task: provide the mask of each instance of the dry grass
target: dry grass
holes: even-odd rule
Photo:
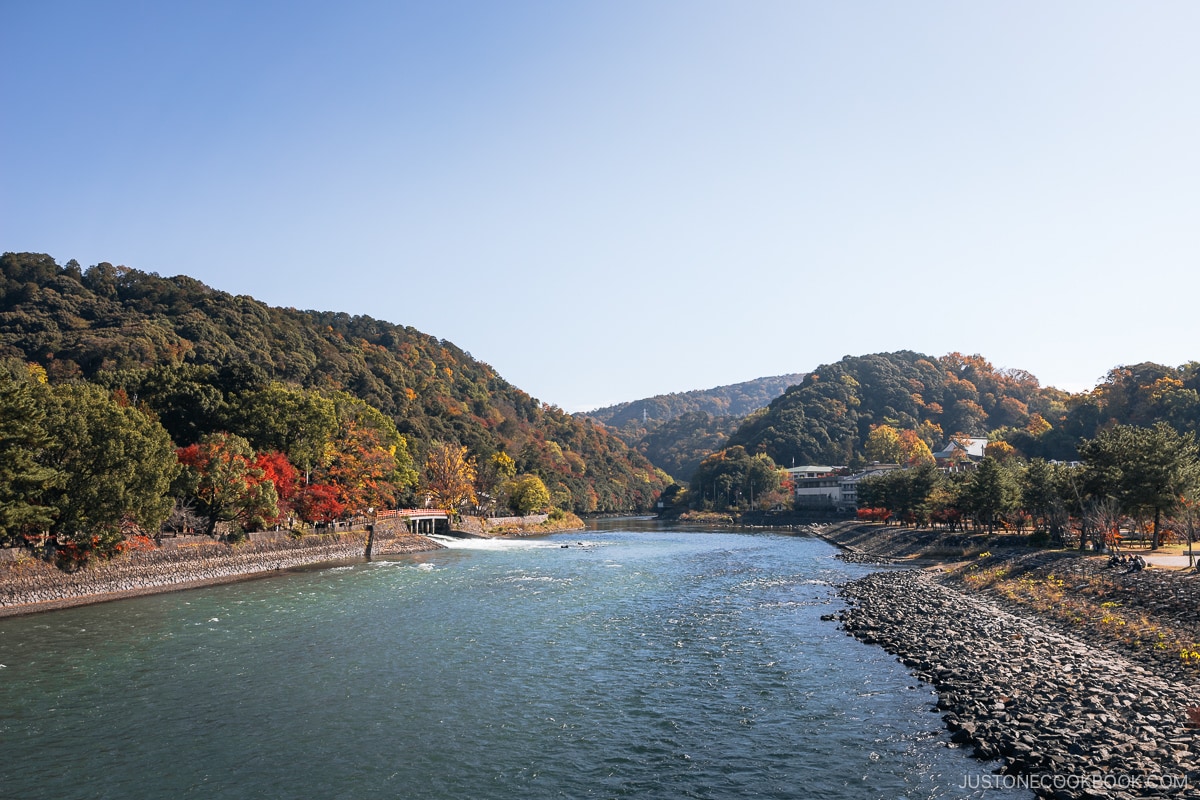
[[[972,589],[993,593],[1011,603],[1076,628],[1090,630],[1135,651],[1150,650],[1178,653],[1181,664],[1200,670],[1200,645],[1182,636],[1172,628],[1156,622],[1144,613],[1127,608],[1118,600],[1122,587],[1108,577],[1088,574],[1063,576],[1051,573],[1042,577],[1030,571],[1014,575],[1007,563],[991,564],[987,553],[983,553],[980,560],[958,569],[955,576]]]

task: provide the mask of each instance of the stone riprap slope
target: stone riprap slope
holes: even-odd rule
[[[1188,726],[1188,709],[1200,706],[1200,693],[1195,685],[1171,682],[1126,656],[1063,633],[1032,617],[1010,613],[998,599],[944,584],[928,571],[901,570],[878,572],[844,586],[843,593],[851,606],[839,616],[846,631],[895,655],[923,681],[934,686],[940,696],[936,706],[956,741],[980,758],[997,760],[1000,772],[1044,797],[1197,797],[1200,790],[1196,732]]]
[[[127,552],[109,561],[95,563],[69,574],[40,561],[28,559],[5,565],[0,571],[0,617],[229,581],[284,569],[320,563],[363,558],[367,540],[366,532],[296,536],[281,535],[234,545],[213,542],[196,546]],[[398,531],[377,531],[373,545],[373,556],[439,550],[443,546],[426,537]]]
[[[862,523],[855,520],[829,524],[808,526],[810,532],[842,548],[844,560],[863,563],[926,561],[953,561],[974,557],[985,550],[1002,551],[1027,549],[1028,537],[1013,535],[987,537],[980,533],[956,532]]]
[[[1200,575],[1193,571],[1155,567],[1137,570],[1111,565],[1108,558],[1067,551],[998,553],[955,568],[941,578],[947,585],[984,591],[1016,613],[1035,616],[1065,633],[1119,651],[1163,677],[1178,683],[1200,683]]]

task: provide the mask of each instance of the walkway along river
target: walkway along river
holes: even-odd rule
[[[0,796],[30,798],[588,798],[873,798],[1030,797],[1028,792],[977,788],[992,767],[952,746],[933,705],[938,699],[881,649],[858,642],[823,617],[842,608],[834,586],[873,569],[836,560],[833,546],[808,537],[663,528],[647,522],[606,521],[594,530],[527,540],[454,541],[449,549],[348,565],[281,572],[277,577],[0,620],[0,737],[10,754],[0,767]]]

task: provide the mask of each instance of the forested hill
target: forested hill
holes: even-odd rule
[[[1005,442],[1024,457],[1071,460],[1077,458],[1076,445],[1112,423],[1144,425],[1164,420],[1183,432],[1200,430],[1200,365],[1195,362],[1175,368],[1151,363],[1115,367],[1093,391],[1072,395],[1040,384],[1034,376],[1022,370],[996,369],[982,356],[953,353],[939,357],[904,351],[851,357],[819,367],[760,412],[748,417],[730,438],[728,445],[741,445],[751,452],[765,452],[779,464],[846,464],[865,457],[867,438],[874,427],[884,425],[913,433],[935,450],[953,435],[984,436]]]
[[[746,415],[762,408],[804,377],[802,373],[760,378],[751,381],[709,389],[662,395],[577,414],[599,420],[615,429],[622,440],[680,482],[688,481],[702,459],[721,446]]]
[[[578,414],[595,419],[616,428],[620,428],[631,422],[638,424],[645,422],[664,422],[689,413],[702,412],[714,416],[743,417],[765,406],[791,386],[800,382],[804,377],[803,372],[760,378],[745,382],[709,389],[667,394],[619,404]]]
[[[541,476],[557,504],[580,512],[648,509],[668,479],[601,425],[537,401],[455,345],[404,326],[344,313],[274,308],[247,296],[233,296],[188,277],[168,277],[104,263],[84,269],[72,261],[61,267],[49,255],[7,253],[0,257],[0,356],[41,364],[53,384],[86,379],[122,393],[157,414],[177,446],[186,446],[219,429],[228,428],[231,398],[276,382],[308,390],[345,391],[394,418],[418,465],[433,443],[460,443],[483,463],[500,451],[514,459],[516,471]]]

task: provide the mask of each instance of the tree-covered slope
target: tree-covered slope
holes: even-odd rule
[[[158,413],[177,446],[191,445],[203,435],[230,426],[230,398],[276,381],[302,388],[346,391],[393,418],[418,463],[435,443],[460,443],[483,464],[497,452],[508,453],[518,472],[540,475],[559,503],[580,512],[646,509],[668,481],[665,476],[601,425],[569,415],[526,394],[454,344],[408,328],[361,315],[270,307],[248,296],[232,296],[184,276],[170,278],[104,263],[83,270],[73,261],[62,267],[46,254],[7,253],[0,257],[0,357],[17,358],[43,365],[52,383],[89,380],[123,392]]]
[[[720,447],[745,416],[760,409],[791,386],[801,381],[805,375],[797,373],[756,379],[751,381],[708,389],[662,395],[581,413],[575,416],[592,418],[610,426],[625,443],[644,455],[654,464],[680,482],[686,482],[704,457]]]
[[[742,417],[714,416],[702,411],[689,412],[652,427],[641,435],[631,446],[644,455],[654,464],[681,483],[687,482],[705,457],[722,447],[732,433],[737,429]]]
[[[816,369],[763,410],[747,418],[728,443],[743,446],[750,452],[765,452],[782,465],[817,463],[844,464],[863,458],[865,441],[874,426],[885,425],[918,432],[934,448],[954,434],[981,436],[997,430],[1035,430],[1042,436],[1067,422],[1070,396],[1056,389],[1042,387],[1034,376],[1021,370],[997,370],[983,358],[955,353],[938,357],[905,351],[850,357]],[[1069,454],[1075,444],[1049,436],[1047,441]]]

